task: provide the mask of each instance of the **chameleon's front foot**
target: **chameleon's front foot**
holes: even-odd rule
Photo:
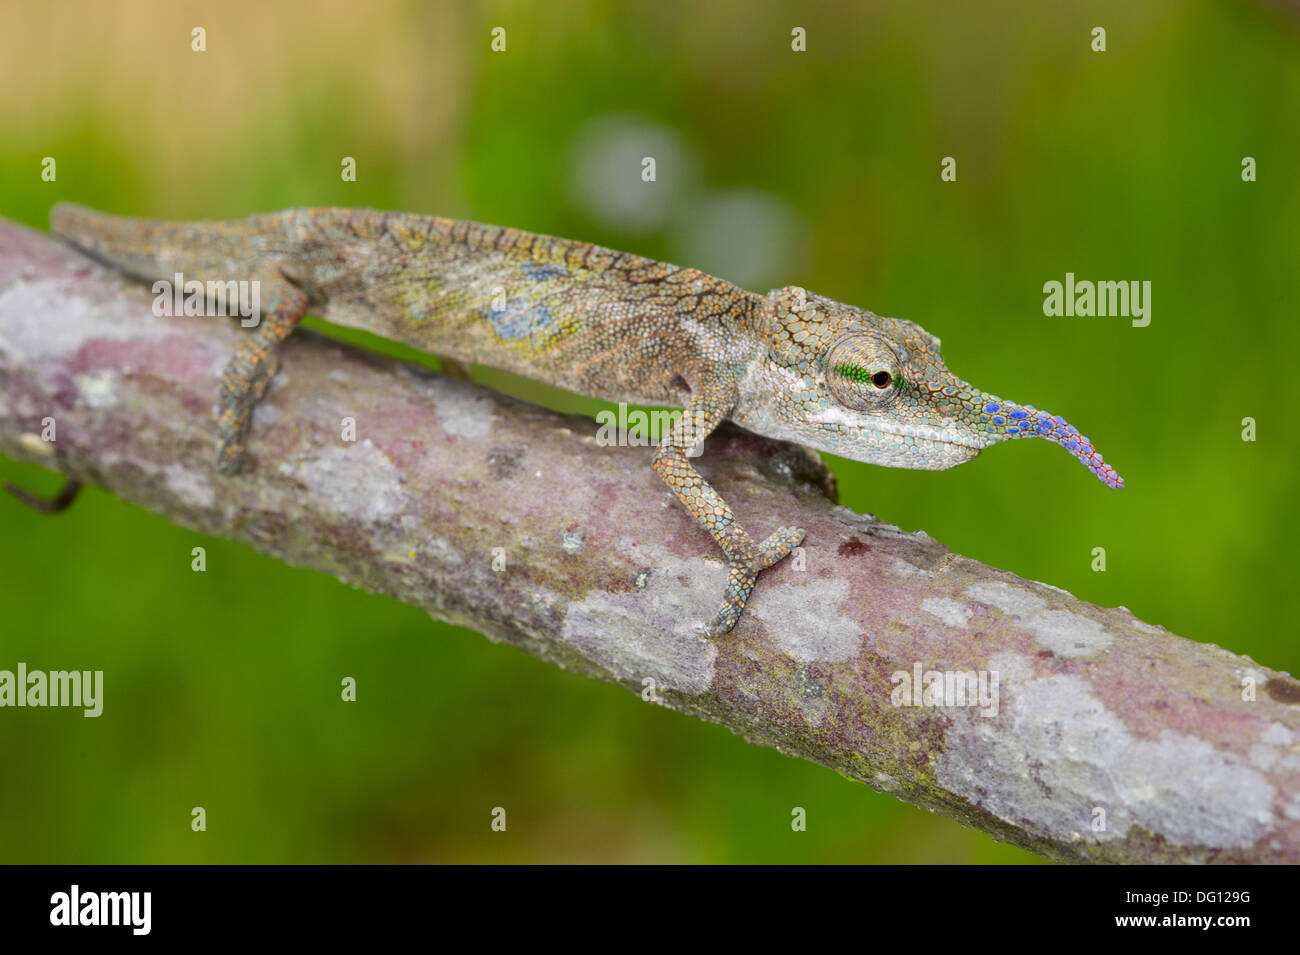
[[[752,545],[746,551],[730,557],[728,580],[722,606],[707,628],[709,636],[719,636],[732,630],[741,614],[754,587],[759,573],[783,558],[802,542],[806,533],[802,528],[784,527],[774,533],[759,545]]]

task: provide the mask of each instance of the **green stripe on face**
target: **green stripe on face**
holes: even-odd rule
[[[871,381],[873,372],[861,366],[849,364],[842,364],[834,366],[834,371],[841,376],[851,380],[863,383],[867,383]]]

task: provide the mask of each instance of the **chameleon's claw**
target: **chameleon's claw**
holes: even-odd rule
[[[720,636],[732,630],[744,609],[760,572],[778,562],[802,542],[806,533],[801,527],[782,527],[750,551],[750,557],[733,560],[730,566],[723,605],[707,627],[707,633],[711,636]]]

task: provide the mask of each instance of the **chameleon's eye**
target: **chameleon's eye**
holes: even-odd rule
[[[827,358],[827,384],[833,396],[846,406],[866,410],[878,407],[892,395],[897,369],[897,358],[885,343],[873,335],[857,334],[845,338],[833,345]]]
[[[850,380],[863,383],[869,382],[877,388],[882,389],[889,387],[893,380],[892,374],[886,369],[874,370],[856,365],[838,365],[833,368],[835,373]]]

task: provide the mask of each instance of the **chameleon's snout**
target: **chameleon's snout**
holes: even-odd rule
[[[1105,462],[1090,440],[1062,418],[1029,406],[1022,406],[987,395],[980,409],[981,420],[992,443],[1015,438],[1040,437],[1056,443],[1066,449],[1108,487],[1116,489],[1124,487],[1124,481],[1114,468]]]

